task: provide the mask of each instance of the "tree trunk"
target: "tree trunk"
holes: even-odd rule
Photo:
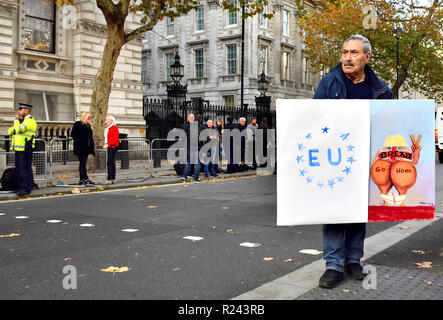
[[[403,72],[399,74],[399,88],[401,88],[401,87],[406,80],[408,76],[408,71],[403,69]],[[393,99],[398,99],[397,94],[397,81],[395,81],[394,84],[391,89],[393,93]]]
[[[108,109],[108,102],[115,68],[121,49],[124,44],[124,25],[117,23],[108,23],[107,41],[103,53],[100,67],[95,78],[92,97],[91,100],[90,111],[93,116],[92,124],[93,132],[93,136],[95,139],[95,148],[98,149],[104,144],[104,133],[105,121]],[[94,172],[100,161],[103,155],[99,150],[95,157],[88,158],[88,167],[90,172]]]
[[[107,41],[103,53],[100,68],[95,78],[91,102],[90,111],[93,115],[92,126],[94,133],[94,138],[103,138],[104,128],[104,124],[107,113],[109,96],[111,92],[111,86],[115,68],[122,46],[125,44],[124,39],[124,25],[119,23],[108,23]]]

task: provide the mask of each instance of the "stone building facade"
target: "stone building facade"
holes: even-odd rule
[[[82,112],[89,110],[93,87],[93,82],[101,62],[101,57],[106,40],[106,26],[104,18],[94,0],[76,0],[74,6],[56,7],[53,0],[0,0],[0,135],[5,135],[15,115],[19,101],[34,105],[33,114],[39,122],[40,135],[48,137],[65,134]],[[141,83],[141,72],[142,36],[123,46],[115,71],[109,103],[108,113],[116,117],[122,132],[132,136],[144,136],[145,124],[142,113],[143,87]],[[139,16],[127,16],[127,30],[138,28]]]
[[[171,80],[169,76],[169,65],[174,62],[173,56],[177,51],[185,68],[185,74],[180,83],[188,85],[187,100],[202,98],[212,104],[230,106],[240,106],[242,23],[240,13],[231,14],[219,7],[216,0],[203,1],[198,10],[191,11],[188,15],[180,17],[172,21],[166,19],[158,24],[153,30],[146,33],[143,53],[142,72],[142,81],[145,86],[145,96],[149,98],[166,99],[166,84]],[[302,40],[296,25],[295,7],[293,1],[270,0],[266,9],[267,12],[275,12],[272,19],[266,19],[260,14],[245,20],[244,81],[244,103],[255,107],[255,97],[259,95],[257,88],[257,80],[263,70],[271,87],[266,95],[272,96],[271,108],[275,108],[275,101],[279,98],[311,98],[314,93],[314,88],[320,77],[309,73],[309,61],[304,55]]]

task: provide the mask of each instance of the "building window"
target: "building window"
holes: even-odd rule
[[[16,89],[14,95],[15,100],[32,105],[33,106],[32,113],[36,120],[45,121],[74,121],[74,111],[73,94],[49,92],[45,91],[37,91]]]
[[[232,75],[237,74],[237,44],[229,44],[231,45],[227,45],[227,70],[229,75]]]
[[[203,78],[204,74],[204,50],[202,49],[196,49],[195,51],[194,49],[195,63],[195,77],[198,78]]]
[[[283,10],[283,35],[288,36],[289,36],[289,11],[285,10]]]
[[[169,36],[173,36],[174,34],[174,21],[172,21],[172,19],[168,17],[166,17],[166,35]]]
[[[289,80],[289,53],[287,52],[282,52],[282,68],[281,79],[284,80]]]
[[[259,49],[259,75],[264,72],[266,75],[267,73],[267,47],[265,46],[260,46]]]
[[[223,96],[223,103],[225,107],[232,108],[234,107],[234,95],[229,95],[227,96]]]
[[[24,45],[25,49],[45,52],[50,53],[55,53],[55,5],[53,0],[26,0],[25,21],[25,26]]]
[[[238,13],[237,11],[233,13],[228,13],[227,20],[227,24],[228,26],[233,25],[237,25],[238,21]],[[232,6],[237,7],[237,0],[231,0],[230,3]]]
[[[166,77],[166,81],[172,81],[171,72],[170,68],[171,64],[173,64],[175,60],[174,57],[174,53],[166,53],[165,56],[165,63]]]
[[[148,58],[146,52],[142,52],[141,69],[141,80],[142,84],[147,84],[148,82]]]
[[[310,84],[309,73],[309,59],[305,58],[303,58],[303,68],[302,83],[305,84]]]
[[[203,5],[201,5],[197,7],[195,14],[195,31],[200,31],[204,30],[204,9]]]
[[[267,6],[264,6],[263,10],[259,15],[259,26],[263,28],[267,28],[267,18],[263,17],[265,16],[263,15],[267,13]]]

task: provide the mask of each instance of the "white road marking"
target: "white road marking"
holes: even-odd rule
[[[122,229],[123,232],[137,232],[140,230],[136,229]]]
[[[316,249],[302,249],[304,250],[300,250],[299,253],[302,253],[312,255],[318,255],[322,253],[322,251],[314,250]]]
[[[246,242],[242,243],[239,245],[242,246],[252,248],[260,246],[262,244],[257,243]]]
[[[17,216],[14,218],[19,219],[26,219],[30,217],[26,216]]]
[[[205,238],[201,237],[195,236],[186,236],[182,238],[184,239],[194,241],[199,241]]]
[[[85,224],[81,224],[78,226],[83,227],[94,227],[95,225],[94,224],[84,223]]]
[[[63,221],[59,220],[47,220],[46,222],[55,224],[56,223],[60,223]]]

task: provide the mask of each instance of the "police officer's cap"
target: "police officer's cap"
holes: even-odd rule
[[[33,107],[32,105],[21,103],[19,103],[19,109],[23,108],[32,109]]]

